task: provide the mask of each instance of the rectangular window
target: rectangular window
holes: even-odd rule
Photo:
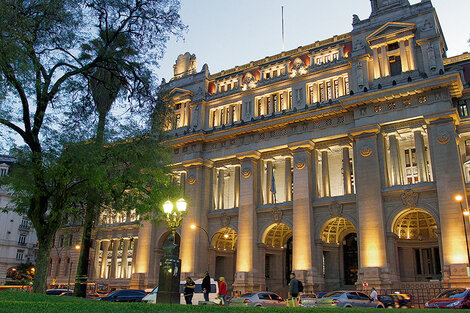
[[[314,91],[314,87],[315,86],[311,85],[309,87],[309,103],[312,104],[314,103],[315,99]]]
[[[400,75],[402,72],[401,58],[397,55],[398,56],[391,56],[389,57],[390,71],[390,75],[393,76]]]
[[[225,90],[225,86],[224,85],[220,85],[220,92],[224,92]]]
[[[332,99],[332,86],[330,81],[329,80],[326,84],[327,90],[327,98],[328,100]]]
[[[234,88],[233,86],[234,89],[238,88],[238,81],[234,81]]]
[[[334,98],[339,98],[340,94],[339,96],[339,81],[340,80],[336,79],[334,81]]]
[[[0,169],[0,177],[6,176],[8,172],[8,168],[4,167],[3,167],[1,168]]]
[[[270,74],[271,73],[267,72],[265,74],[265,79],[269,79],[270,78]]]
[[[180,127],[181,117],[181,115],[180,114],[176,114],[175,119],[175,129]]]
[[[413,149],[405,149],[405,172],[406,182],[409,184],[413,184],[418,183],[418,173],[416,157],[416,149],[412,148]]]
[[[459,100],[458,107],[458,111],[460,116],[463,117],[467,117],[469,116],[469,112],[467,104],[465,101],[460,102]]]
[[[272,97],[273,103],[273,110],[274,112],[278,112],[279,111],[278,104],[278,94],[274,94]]]
[[[16,259],[19,260],[23,260],[24,256],[24,250],[22,250],[18,249],[16,255]]]
[[[319,84],[320,98],[320,102],[324,102],[325,100],[325,85],[326,84],[323,83]]]
[[[20,234],[18,242],[19,245],[24,245],[26,242],[26,235],[22,234]]]

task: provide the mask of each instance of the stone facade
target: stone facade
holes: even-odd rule
[[[167,123],[172,139],[167,143],[174,148],[174,175],[184,187],[189,209],[180,230],[181,242],[182,276],[201,277],[208,266],[213,277],[225,276],[231,290],[243,292],[267,289],[285,294],[288,272],[295,271],[308,291],[359,286],[365,281],[376,288],[397,287],[402,283],[440,280],[445,285],[458,286],[468,284],[466,244],[464,229],[470,226],[454,196],[463,195],[462,208],[467,209],[467,185],[470,181],[470,126],[468,105],[470,97],[470,54],[447,58],[445,41],[434,9],[430,1],[424,0],[411,6],[407,0],[372,0],[372,13],[366,21],[354,16],[352,32],[285,52],[211,75],[206,64],[199,73],[196,69],[196,57],[189,53],[179,56],[174,67],[176,76],[164,85],[174,106],[174,118]],[[168,232],[164,227],[148,224],[139,227],[133,222],[99,226],[97,241],[114,239],[119,243],[112,254],[107,245],[100,244],[94,268],[103,270],[101,254],[109,255],[112,270],[114,262],[123,262],[119,251],[125,251],[125,238],[133,238],[138,244],[126,277],[115,278],[116,287],[151,287],[157,285],[159,261]],[[205,228],[208,236],[198,228],[191,229],[192,224]]]

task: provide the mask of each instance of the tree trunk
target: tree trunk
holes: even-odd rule
[[[81,297],[86,297],[87,286],[88,278],[88,268],[89,262],[90,250],[92,246],[92,232],[97,211],[95,205],[90,205],[86,207],[84,220],[83,226],[83,230],[81,246],[80,254],[78,263],[76,275],[74,292],[74,296]]]
[[[47,286],[47,278],[50,260],[50,255],[53,243],[54,235],[56,230],[46,231],[43,230],[42,232],[38,232],[38,236],[39,248],[36,260],[36,268],[34,280],[33,285],[33,292],[38,293],[45,293]]]

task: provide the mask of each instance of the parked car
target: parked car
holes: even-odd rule
[[[425,308],[442,308],[465,309],[470,309],[470,289],[458,288],[454,289],[449,289],[442,292],[436,297],[432,299],[425,303]]]
[[[232,298],[230,304],[232,306],[247,306],[268,307],[272,306],[277,307],[286,307],[286,301],[280,296],[274,293],[270,292],[258,292],[256,293],[250,293],[242,295],[240,298]]]
[[[391,296],[395,298],[398,303],[400,308],[411,308],[414,306],[412,305],[411,296],[408,294],[388,294]]]
[[[142,298],[146,296],[146,294],[144,290],[135,290],[130,289],[126,290],[119,290],[112,293],[107,296],[99,298],[97,298],[97,300],[114,302],[141,302]]]
[[[384,308],[384,305],[379,301],[374,300],[367,295],[361,292],[351,291],[335,291],[327,294],[318,300],[316,306],[319,308],[344,307],[363,307]]]
[[[301,294],[300,297],[299,302],[299,306],[304,307],[315,307],[315,305],[317,301],[317,295],[314,293],[307,293],[305,294]]]
[[[197,304],[201,301],[204,301],[204,298],[201,285],[202,283],[202,279],[195,280],[196,285],[192,301],[193,304]],[[151,303],[155,304],[158,296],[158,285],[149,293],[142,299],[142,302]],[[211,291],[209,294],[209,301],[213,302],[217,297],[218,289],[218,285],[216,281],[211,277]],[[181,295],[180,300],[180,304],[186,304],[183,293],[185,281],[180,281],[180,291]]]
[[[67,289],[49,289],[47,290],[46,291],[46,295],[60,295],[65,292],[67,292]]]
[[[399,308],[400,306],[397,298],[393,295],[378,295],[378,300],[383,303],[384,307],[389,308]]]

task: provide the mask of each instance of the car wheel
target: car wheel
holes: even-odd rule
[[[255,307],[261,307],[263,305],[259,304],[256,304]]]
[[[343,307],[346,308],[352,308],[352,305],[347,304]]]
[[[383,308],[385,307],[381,305],[377,305],[376,308]]]

